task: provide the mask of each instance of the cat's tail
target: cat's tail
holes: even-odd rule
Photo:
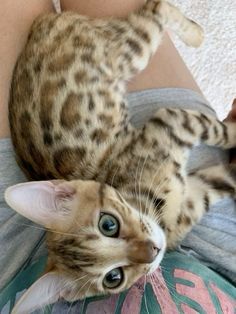
[[[189,46],[196,47],[200,46],[203,41],[204,37],[204,33],[202,27],[190,19],[185,16],[180,10],[168,2],[166,1],[158,1],[148,0],[156,3],[156,8],[157,18],[163,26],[172,30],[176,33],[185,44]]]

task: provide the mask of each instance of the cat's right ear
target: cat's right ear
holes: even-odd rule
[[[61,297],[68,284],[67,280],[63,276],[58,274],[54,272],[49,272],[37,280],[23,295],[16,304],[13,309],[11,313],[14,314],[26,314],[30,313],[47,305],[57,302]]]
[[[31,220],[48,228],[57,228],[61,229],[61,227],[66,228],[71,219],[73,205],[77,201],[76,196],[76,190],[74,187],[72,182],[54,180],[56,181],[40,181],[23,183],[12,186],[5,191],[5,199],[8,205],[20,214]]]

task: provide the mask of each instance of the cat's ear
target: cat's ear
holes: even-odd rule
[[[57,302],[60,298],[64,290],[63,290],[68,284],[66,278],[60,275],[55,272],[49,272],[37,280],[23,295],[16,304],[13,309],[11,313],[14,314],[26,314],[30,313],[47,305]]]
[[[64,223],[69,221],[69,219],[76,196],[76,190],[74,187],[72,182],[60,181],[54,180],[56,181],[41,181],[22,183],[9,187],[5,192],[5,199],[9,206],[22,215],[31,220],[48,228],[55,228],[63,225],[66,227]]]

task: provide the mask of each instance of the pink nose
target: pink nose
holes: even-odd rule
[[[151,240],[141,241],[137,241],[137,240],[131,242],[131,246],[128,255],[129,259],[133,262],[138,263],[151,263],[154,261],[160,250]]]
[[[153,256],[154,256],[154,258],[157,256],[160,250],[157,246],[156,247],[154,243],[151,248]]]
[[[151,262],[154,261],[154,260],[158,254],[160,250],[152,241],[147,241],[149,242],[147,248],[150,258]]]

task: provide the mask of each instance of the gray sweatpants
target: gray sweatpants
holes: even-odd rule
[[[13,149],[9,139],[4,139],[0,141],[0,289],[2,289],[21,268],[26,262],[33,261],[47,252],[44,245],[44,232],[41,227],[34,224],[16,213],[8,207],[4,200],[4,190],[9,186],[26,180],[24,176],[15,162]],[[236,283],[236,213],[234,200],[230,199],[225,199],[214,205],[197,226],[196,225],[184,240],[179,250],[187,254],[191,254],[208,266],[222,274],[235,283]],[[137,127],[141,126],[158,108],[165,107],[171,107],[191,109],[214,115],[216,115],[205,99],[198,94],[192,91],[184,89],[167,89],[148,90],[132,93],[127,96],[131,121]],[[192,151],[188,166],[192,170],[210,166],[219,163],[228,163],[228,158],[227,153],[215,148],[211,148],[206,146],[198,146]]]

